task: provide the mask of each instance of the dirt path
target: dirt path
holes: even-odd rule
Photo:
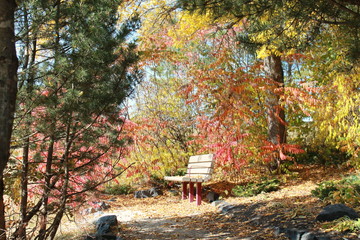
[[[195,229],[188,225],[188,221],[185,219],[153,219],[141,220],[134,222],[128,223],[126,226],[132,230],[123,232],[123,238],[126,239],[183,239],[219,239],[220,236],[212,234],[204,228],[197,228]]]
[[[194,203],[190,203],[186,201],[181,201],[178,197],[164,196],[156,199],[142,199],[143,203],[137,206],[136,209],[140,210],[143,214],[138,214],[133,220],[127,221],[122,221],[122,228],[121,232],[122,238],[126,240],[141,239],[219,239],[219,236],[214,236],[209,229],[203,226],[202,217],[217,214],[217,208],[207,203],[198,206]],[[195,223],[199,223],[201,226]]]
[[[322,224],[314,221],[315,217],[323,208],[323,204],[317,199],[311,196],[311,191],[317,186],[313,182],[309,181],[293,186],[284,187],[280,190],[275,192],[261,194],[257,196],[248,198],[227,198],[226,202],[233,208],[227,212],[221,212],[219,208],[207,203],[197,207],[194,203],[179,200],[179,197],[164,196],[156,199],[137,200],[144,202],[135,208],[143,213],[132,220],[122,222],[122,237],[124,240],[147,239],[219,239],[268,240],[284,240],[289,238],[285,234],[275,235],[275,228],[293,228],[311,231],[317,234],[317,236],[327,236],[334,240],[345,239],[359,239],[359,233],[355,234],[350,233],[326,232],[322,231]]]
[[[283,236],[275,236],[274,231],[275,227],[282,226],[283,216],[285,214],[289,215],[306,214],[298,212],[301,207],[293,208],[294,199],[301,197],[303,201],[310,196],[310,192],[316,186],[312,183],[306,183],[298,186],[295,191],[285,188],[278,192],[263,194],[250,198],[227,198],[225,202],[231,205],[233,209],[227,213],[221,213],[219,208],[207,203],[198,207],[194,203],[190,203],[173,199],[169,202],[164,199],[158,199],[158,203],[147,207],[144,206],[145,214],[146,218],[141,218],[131,221],[123,222],[122,238],[126,240],[141,239],[248,239],[288,239]],[[156,215],[147,215],[148,211],[156,213]],[[156,205],[158,208],[156,212],[152,207]],[[286,211],[288,206],[292,211]],[[283,199],[282,203],[276,200]],[[281,210],[274,214],[277,209]]]
[[[62,226],[63,234],[60,239],[84,239],[71,236],[67,238],[64,230],[80,232],[84,234],[94,232],[91,222],[104,215],[115,214],[120,224],[120,230],[121,238],[125,240],[150,239],[162,239],[166,240],[185,239],[227,239],[260,240],[283,240],[288,239],[284,234],[274,235],[275,228],[294,228],[307,230],[321,235],[330,236],[332,240],[349,239],[360,239],[360,233],[341,233],[333,231],[324,232],[324,225],[315,221],[316,216],[324,206],[322,202],[311,196],[311,192],[316,186],[316,182],[307,177],[307,181],[302,180],[282,186],[281,190],[270,193],[263,193],[254,197],[240,198],[230,198],[223,199],[233,207],[226,213],[219,211],[219,208],[205,202],[201,206],[180,200],[180,196],[174,196],[167,194],[155,198],[135,199],[132,195],[126,196],[111,196],[103,195],[94,197],[109,203],[112,207],[104,212],[78,216],[75,224],[70,222]],[[324,174],[318,177],[323,178]]]
[[[154,198],[140,199],[136,199],[132,196],[118,196],[115,201],[110,201],[105,196],[101,196],[103,200],[111,205],[111,208],[105,211],[98,212],[85,215],[83,214],[78,214],[75,220],[69,221],[61,225],[61,237],[57,239],[76,239],[70,235],[75,232],[80,232],[84,235],[93,233],[94,229],[94,222],[103,215],[116,215],[120,226],[120,231],[123,239],[201,239],[205,236],[212,237],[210,231],[199,226],[193,229],[189,228],[195,220],[201,223],[201,217],[210,214],[217,214],[217,208],[207,203],[198,206],[194,203],[190,203],[187,201],[182,201],[179,196],[164,195]],[[209,239],[219,239],[217,238],[206,238]]]

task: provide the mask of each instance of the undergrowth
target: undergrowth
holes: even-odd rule
[[[323,229],[339,231],[340,232],[356,232],[360,231],[360,219],[354,220],[350,219],[350,218],[346,216],[344,217],[343,217],[333,221],[324,223],[322,226]]]
[[[353,176],[344,177],[343,179],[336,181],[325,181],[319,184],[317,188],[312,191],[313,196],[317,197],[323,201],[327,203],[340,203],[347,204],[351,206],[358,206],[360,202],[360,175],[351,175]]]
[[[343,218],[339,221],[338,221],[334,227],[335,230],[342,232],[348,231],[355,232],[360,231],[360,219],[354,220],[353,220],[349,218],[345,217],[346,218]]]
[[[104,193],[114,195],[127,195],[133,192],[134,192],[134,190],[131,185],[122,185],[118,184],[120,185],[109,185],[104,188]]]
[[[238,197],[249,197],[257,195],[264,192],[266,193],[278,190],[280,187],[280,181],[277,179],[263,179],[259,182],[252,182],[245,185],[238,185],[233,188],[232,191],[233,194]]]

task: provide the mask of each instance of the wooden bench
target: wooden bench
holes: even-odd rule
[[[196,201],[197,205],[201,205],[201,185],[202,183],[210,180],[213,171],[214,165],[214,158],[213,154],[208,154],[204,155],[198,155],[190,157],[188,165],[186,174],[183,176],[166,176],[163,178],[167,181],[182,182],[182,199],[187,199],[187,191],[189,195],[189,201],[192,202],[194,201],[194,185],[196,182]],[[187,187],[189,184],[189,192]]]

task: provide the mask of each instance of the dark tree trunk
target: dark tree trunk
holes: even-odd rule
[[[0,240],[6,240],[5,227],[5,212],[3,200],[4,187],[3,176],[4,170],[6,167],[10,153],[10,145],[15,106],[17,91],[17,73],[18,63],[15,46],[14,25],[14,13],[16,8],[16,4],[15,0],[0,0]]]
[[[51,182],[52,174],[53,158],[55,139],[54,141],[54,136],[51,136],[51,139],[47,154],[46,166],[45,179],[45,183],[43,191],[43,208],[41,212],[41,216],[39,234],[37,238],[38,240],[42,240],[45,239],[46,234],[46,230],[48,222],[49,208],[48,203],[49,205],[49,196],[52,189],[52,185]]]
[[[26,137],[24,149],[23,147],[23,161],[22,165],[21,182],[21,189],[20,210],[20,226],[18,234],[19,234],[19,238],[23,240],[26,240],[26,230],[27,222],[25,221],[27,213],[28,195],[28,181],[29,161],[29,149],[30,141],[29,137]]]
[[[268,93],[266,104],[267,110],[268,134],[268,140],[273,144],[278,146],[286,142],[286,132],[285,113],[284,109],[280,104],[280,96],[283,91],[278,89],[284,89],[284,76],[282,64],[280,56],[272,55],[266,57],[264,61],[264,68],[267,76],[270,80],[270,87]],[[277,169],[279,169],[280,163],[280,159],[278,155],[275,160]]]

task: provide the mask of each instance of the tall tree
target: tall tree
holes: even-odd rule
[[[226,19],[228,18],[231,26],[243,21],[244,29],[238,35],[246,35],[240,42],[254,46],[259,49],[266,49],[266,53],[264,56],[264,71],[269,80],[268,82],[269,86],[268,94],[266,102],[268,126],[268,139],[270,144],[274,145],[274,150],[281,152],[282,145],[286,143],[286,127],[285,112],[280,102],[280,96],[284,91],[284,74],[280,55],[281,50],[280,46],[272,45],[268,43],[269,37],[263,39],[259,31],[263,32],[268,31],[271,24],[267,19],[271,19],[273,15],[277,15],[276,10],[276,6],[280,3],[273,3],[275,6],[270,9],[270,4],[255,0],[252,4],[244,4],[238,1],[210,2],[185,2],[179,1],[181,7],[193,11],[205,14],[210,12],[213,19],[221,18]],[[280,154],[273,159],[277,164],[277,169],[280,165]],[[274,30],[269,31],[270,35],[275,35]],[[276,23],[281,25],[284,21]]]
[[[284,73],[282,65],[281,57],[274,54],[270,54],[272,55],[265,57],[264,62],[264,69],[267,76],[270,80],[270,85],[272,85],[269,90],[267,96],[266,102],[267,112],[267,119],[268,127],[267,125],[268,137],[270,143],[276,146],[281,146],[286,143],[286,125],[285,112],[284,108],[280,105],[280,97],[284,92]],[[280,168],[281,160],[280,155],[275,157],[276,167],[279,171]],[[279,94],[275,92],[280,89],[281,93]]]
[[[69,209],[70,204],[73,208],[81,202],[83,193],[123,173],[117,167],[126,150],[127,139],[122,135],[126,119],[122,111],[122,103],[132,93],[134,85],[139,81],[141,75],[136,68],[137,56],[134,37],[130,37],[132,33],[139,25],[136,19],[120,22],[118,9],[122,1],[110,0],[72,2],[60,1],[52,2],[40,1],[22,2],[19,12],[18,24],[22,26],[19,33],[19,45],[23,47],[21,59],[19,101],[16,123],[16,145],[25,149],[22,160],[23,167],[12,165],[13,178],[19,170],[22,176],[21,217],[12,237],[26,239],[27,224],[36,216],[40,219],[38,229],[31,233],[38,239],[54,239],[62,218]],[[37,201],[26,201],[27,197]]]
[[[16,4],[15,0],[1,0],[0,3],[0,239],[6,239],[5,230],[5,209],[3,195],[4,197],[4,171],[8,162],[10,154],[10,147],[11,137],[17,90],[17,73],[18,63],[15,46],[14,21],[14,13],[16,8]]]
[[[354,166],[359,166],[360,138],[360,98],[359,63],[349,55],[350,51],[344,51],[344,48],[352,37],[341,29],[337,28],[332,28],[321,34],[318,41],[308,50],[312,57],[305,59],[302,63],[303,74],[307,73],[309,79],[314,81],[308,84],[315,86],[318,90],[313,94],[316,98],[316,105],[308,108],[311,113],[311,117],[307,123],[310,126],[311,132],[303,143],[312,153],[318,153],[318,156],[321,161],[332,161],[332,159],[349,159]],[[335,157],[331,155],[338,155]]]

